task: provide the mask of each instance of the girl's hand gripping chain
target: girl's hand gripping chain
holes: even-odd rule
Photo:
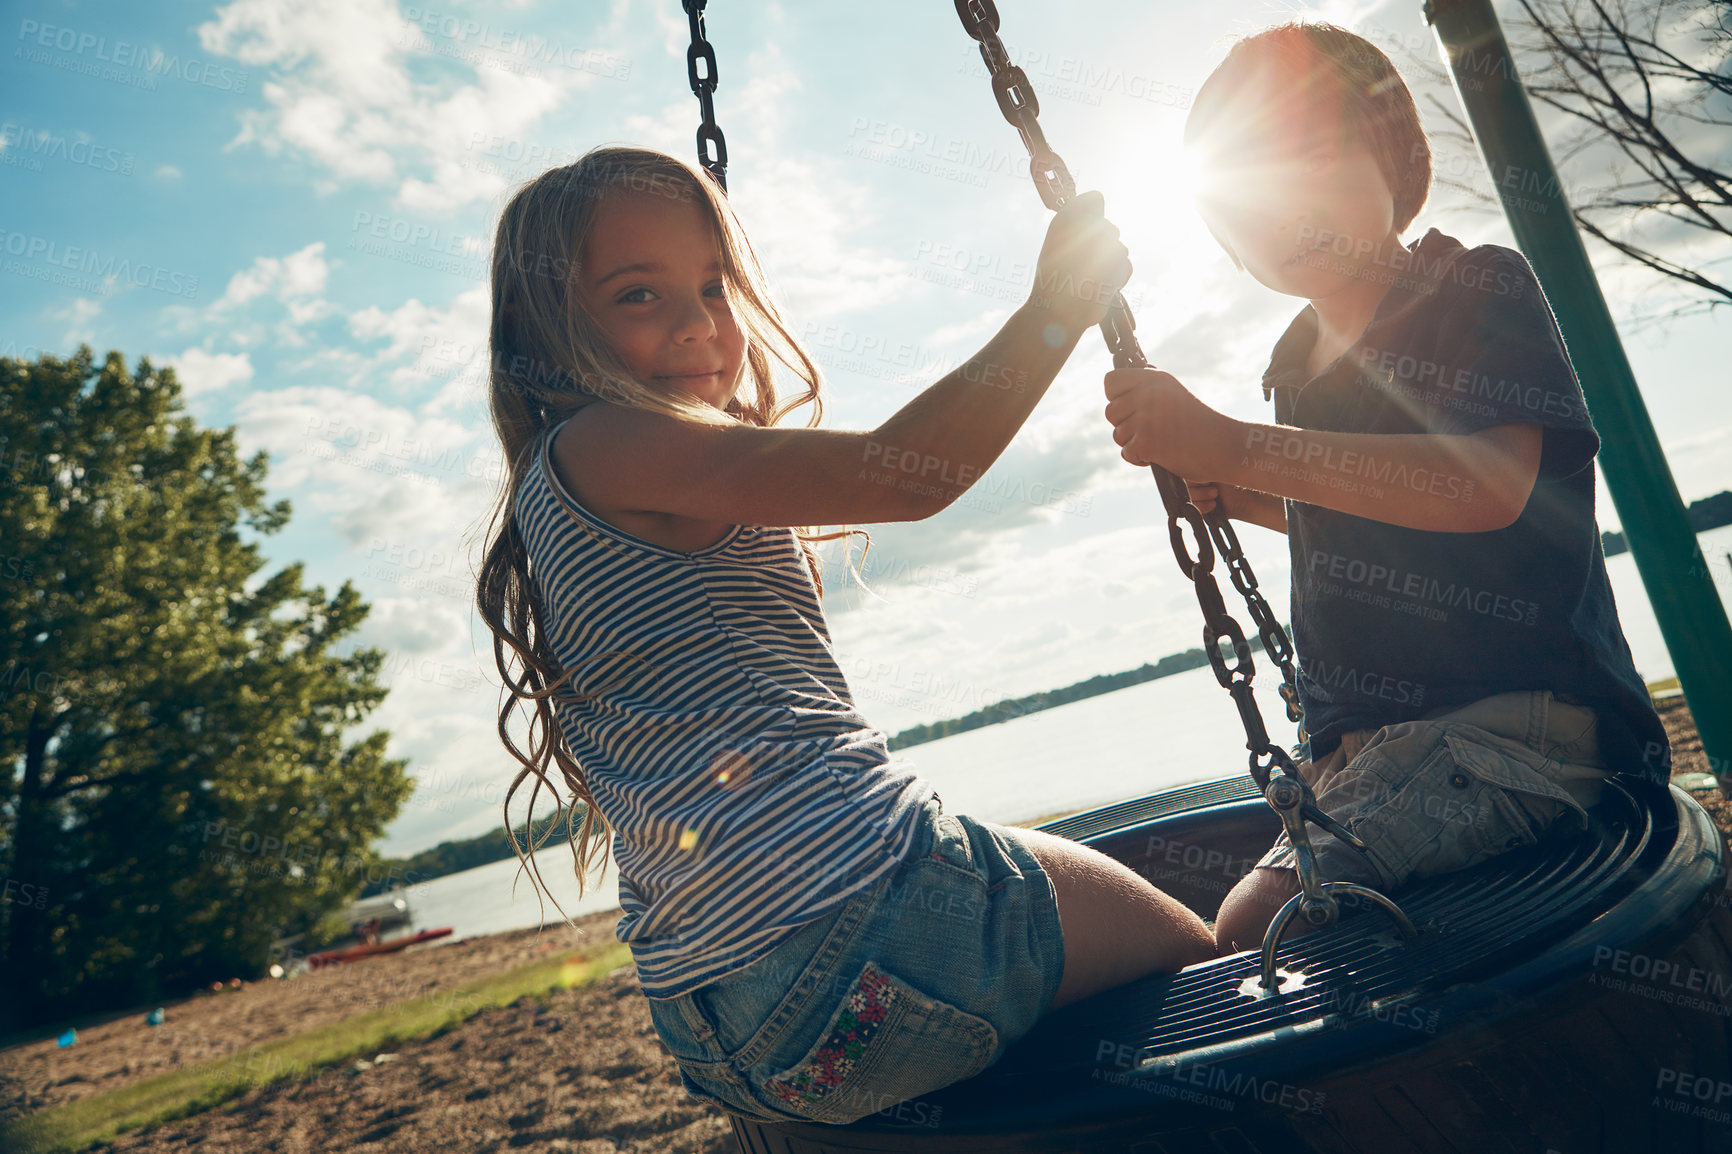
[[[1097,191],[1078,194],[1058,210],[1050,224],[1037,261],[1028,307],[1050,313],[1049,329],[1044,335],[1047,345],[1056,348],[1079,339],[1082,333],[1102,320],[1121,286],[1129,279],[1132,268],[1127,249],[1119,239],[1119,229],[1104,217],[1104,197]]]

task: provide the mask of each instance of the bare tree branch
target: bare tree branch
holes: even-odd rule
[[[1565,116],[1577,129],[1553,144],[1561,169],[1580,177],[1597,167],[1611,179],[1593,189],[1564,178],[1575,191],[1573,213],[1583,231],[1637,264],[1692,288],[1693,300],[1671,316],[1732,304],[1732,284],[1709,270],[1726,259],[1689,260],[1673,249],[1678,233],[1719,236],[1732,243],[1732,132],[1692,133],[1692,128],[1732,129],[1732,0],[1519,0],[1525,19],[1517,27],[1527,88],[1536,102]]]

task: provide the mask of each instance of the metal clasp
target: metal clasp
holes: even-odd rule
[[[1282,991],[1277,983],[1275,959],[1278,945],[1293,917],[1302,914],[1308,924],[1318,929],[1335,923],[1340,916],[1336,894],[1352,894],[1371,900],[1385,910],[1395,922],[1405,946],[1411,944],[1418,932],[1409,918],[1393,900],[1371,888],[1346,881],[1325,882],[1320,879],[1305,823],[1309,819],[1362,854],[1368,852],[1362,840],[1317,806],[1309,784],[1294,771],[1272,776],[1263,797],[1279,815],[1294,850],[1301,891],[1285,903],[1267,928],[1261,950],[1261,988],[1266,996],[1278,996]]]

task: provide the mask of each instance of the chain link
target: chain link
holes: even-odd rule
[[[1298,771],[1287,751],[1269,741],[1264,722],[1250,694],[1254,668],[1250,647],[1240,626],[1228,613],[1212,571],[1217,552],[1225,563],[1233,584],[1245,599],[1266,653],[1283,673],[1282,695],[1290,721],[1302,719],[1290,640],[1264,599],[1236,535],[1219,505],[1208,517],[1197,511],[1182,480],[1158,466],[1150,466],[1167,513],[1169,537],[1180,570],[1193,582],[1204,617],[1204,648],[1219,683],[1232,693],[1246,731],[1252,777],[1266,791],[1273,766],[1296,778]],[[954,0],[956,11],[991,73],[993,91],[1002,114],[1018,131],[1030,156],[1030,173],[1047,207],[1056,211],[1075,196],[1075,184],[1063,160],[1051,149],[1038,122],[1039,104],[1025,71],[1013,63],[998,34],[999,17],[994,0]],[[1134,335],[1135,322],[1121,294],[1116,294],[1100,327],[1117,369],[1145,367],[1148,363]],[[1229,643],[1236,662],[1229,668],[1222,641]],[[1194,556],[1184,537],[1187,528],[1195,545]]]
[[[713,95],[717,86],[717,64],[714,49],[705,36],[704,15],[707,0],[681,0],[690,24],[691,43],[687,55],[688,80],[693,93],[700,102],[701,122],[696,135],[697,151],[700,165],[713,177],[725,193],[726,187],[727,150],[724,137],[714,118]],[[705,66],[701,73],[699,67],[700,61]]]

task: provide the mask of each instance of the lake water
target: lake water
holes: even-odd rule
[[[1195,781],[1247,772],[1246,752],[1232,700],[1204,667],[907,749],[899,755],[935,784],[947,809],[1006,824],[1101,805]],[[460,938],[543,924],[534,887],[526,876],[511,885],[520,863],[512,859],[426,882],[409,891],[415,929],[450,925]],[[1650,683],[1675,673],[1629,553],[1607,559],[1624,629],[1639,671]],[[617,877],[611,869],[579,901],[569,849],[551,842],[535,855],[544,881],[565,910],[574,916],[617,907]],[[1732,525],[1701,534],[1699,540],[1724,603],[1732,589]],[[1258,657],[1257,697],[1274,736],[1289,744],[1294,730],[1284,721],[1269,662]],[[559,914],[550,903],[545,906],[547,924],[558,925]]]

